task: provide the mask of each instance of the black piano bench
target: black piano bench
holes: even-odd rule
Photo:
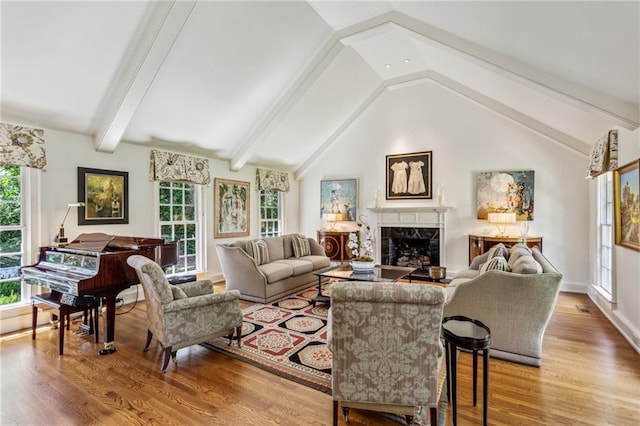
[[[95,334],[95,343],[99,343],[99,301],[99,297],[82,297],[81,303],[75,304],[67,304],[69,295],[54,291],[54,292],[31,296],[33,309],[32,314],[32,340],[36,339],[36,333],[38,310],[38,304],[44,304],[58,310],[59,324],[59,355],[63,355],[65,324],[66,321],[66,329],[70,330],[70,314],[80,312],[84,312],[83,325],[88,325],[89,329],[89,334]]]

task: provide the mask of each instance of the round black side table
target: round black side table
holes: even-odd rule
[[[456,426],[457,420],[456,377],[458,348],[469,350],[473,352],[473,406],[477,405],[477,359],[479,350],[483,350],[483,425],[488,426],[488,392],[489,350],[491,333],[489,328],[481,322],[464,316],[452,316],[443,318],[442,329],[446,345],[447,378],[449,399],[452,404],[453,425]]]

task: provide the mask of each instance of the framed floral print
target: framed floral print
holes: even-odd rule
[[[432,199],[432,151],[422,152],[386,156],[386,200],[407,199]]]
[[[214,238],[227,238],[249,236],[250,232],[250,203],[249,182],[215,178],[214,181],[214,208],[215,212],[214,225]]]
[[[614,173],[614,188],[615,240],[616,244],[640,251],[640,158],[615,170]]]

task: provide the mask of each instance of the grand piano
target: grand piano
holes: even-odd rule
[[[129,256],[136,254],[145,256],[153,260],[163,268],[178,263],[178,241],[169,242],[156,238],[117,236],[100,233],[86,233],[80,235],[69,244],[63,247],[47,246],[40,248],[37,264],[21,267],[21,275],[27,284],[43,286],[62,294],[62,300],[69,304],[80,303],[83,296],[94,296],[103,298],[106,310],[104,349],[99,352],[105,354],[114,352],[116,296],[122,291],[139,282],[135,270],[128,265],[126,261]]]

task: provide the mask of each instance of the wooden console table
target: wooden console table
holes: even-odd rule
[[[502,243],[508,248],[518,243],[524,243],[531,248],[538,248],[542,253],[542,237],[529,236],[527,237],[503,236],[505,237],[497,236],[469,235],[469,264],[473,259],[473,258],[486,252],[493,246],[497,244]]]
[[[324,247],[326,255],[333,260],[343,262],[352,258],[351,250],[347,247],[349,232],[339,231],[317,231],[317,240],[320,245]]]

